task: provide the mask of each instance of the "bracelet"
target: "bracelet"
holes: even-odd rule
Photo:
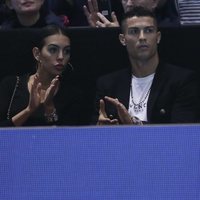
[[[58,116],[56,112],[56,109],[54,109],[52,113],[48,114],[44,114],[45,118],[47,123],[51,123],[59,121],[58,120]]]
[[[131,121],[132,119],[133,124],[138,125],[143,125],[143,123],[139,118],[135,117],[131,117]]]

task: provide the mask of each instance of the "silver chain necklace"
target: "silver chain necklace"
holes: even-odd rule
[[[151,85],[150,87],[146,94],[145,93],[145,97],[137,103],[134,102],[133,98],[132,85],[131,83],[131,87],[130,91],[132,104],[136,107],[137,107],[142,104],[144,103],[148,96],[150,92],[151,88]]]

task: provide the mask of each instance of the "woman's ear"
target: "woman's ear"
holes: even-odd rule
[[[34,47],[32,50],[33,55],[35,59],[39,62],[40,62],[40,51],[38,47]]]
[[[125,46],[126,46],[126,40],[124,34],[119,34],[119,39],[122,45]]]

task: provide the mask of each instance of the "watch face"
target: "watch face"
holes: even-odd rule
[[[111,20],[111,15],[112,9],[111,8],[111,4],[110,0],[98,0],[98,4],[99,10],[107,19]]]

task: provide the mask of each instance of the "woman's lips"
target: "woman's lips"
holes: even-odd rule
[[[58,65],[55,65],[55,68],[60,71],[64,69],[64,65],[60,64],[56,64]]]

